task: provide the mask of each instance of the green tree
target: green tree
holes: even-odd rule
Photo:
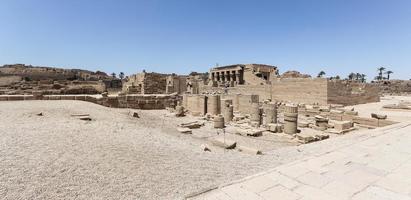
[[[122,80],[123,80],[125,76],[124,72],[120,72],[119,74],[119,78]]]
[[[390,71],[386,71],[385,74],[387,74],[387,80],[390,80],[390,75],[395,72],[388,70]]]
[[[376,69],[378,70],[376,71],[379,71],[378,80],[382,80],[383,78],[383,71],[387,70],[386,69],[385,67],[380,67]]]
[[[324,71],[320,71],[318,75],[316,76],[319,78],[323,77],[326,73]]]

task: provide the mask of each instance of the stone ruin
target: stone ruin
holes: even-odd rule
[[[16,64],[14,65],[5,65],[0,68],[0,95],[28,95],[37,92],[41,92],[44,94],[52,94],[56,95],[65,94],[99,94],[109,89],[121,88],[121,80],[114,79],[103,72],[95,72],[77,69],[66,69],[46,67],[35,67],[30,65]]]
[[[275,134],[300,143],[308,143],[325,139],[333,135],[344,134],[359,128],[373,128],[385,126],[395,123],[378,114],[374,114],[369,118],[359,117],[357,112],[353,110],[347,110],[342,106],[379,101],[379,88],[371,84],[314,78],[295,72],[287,72],[280,76],[277,67],[268,65],[254,64],[239,64],[213,68],[207,73],[192,73],[188,75],[164,74],[143,72],[129,76],[124,81],[111,79],[106,74],[81,70],[66,70],[17,66],[0,68],[0,89],[5,87],[9,89],[0,96],[0,101],[35,100],[77,100],[86,101],[109,107],[144,109],[167,109],[173,112],[175,117],[182,117],[187,115],[204,118],[206,122],[190,122],[181,124],[178,129],[181,133],[188,134],[192,133],[191,129],[203,127],[207,121],[212,124],[215,129],[227,131],[227,133],[249,137],[260,137],[266,134]],[[238,149],[239,151],[260,154],[261,150],[235,144],[237,141],[228,141],[218,138],[212,143],[227,149]],[[107,87],[116,88],[121,87],[121,93],[114,95],[108,93]],[[96,91],[88,91],[84,85],[92,85]],[[74,81],[67,77],[77,77]],[[203,150],[211,150],[206,145]],[[85,94],[102,94],[93,96]],[[78,89],[72,88],[79,85]]]
[[[345,134],[356,129],[367,129],[381,127],[394,124],[394,121],[387,120],[387,116],[373,114],[368,118],[358,116],[358,112],[351,109],[347,109],[340,105],[297,104],[284,102],[267,100],[261,102],[258,95],[246,95],[240,94],[236,95],[214,94],[184,94],[181,105],[184,109],[186,113],[195,116],[204,117],[212,123],[214,128],[219,129],[225,128],[229,133],[251,137],[258,137],[264,134],[279,134],[302,143],[308,143],[326,139],[333,135]]]

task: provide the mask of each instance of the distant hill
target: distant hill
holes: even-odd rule
[[[95,72],[86,70],[78,69],[68,69],[49,67],[36,66],[21,64],[11,64],[7,65],[0,66],[0,76],[17,76],[21,77],[26,80],[30,81],[47,80],[105,80],[112,78],[105,73],[99,71]]]

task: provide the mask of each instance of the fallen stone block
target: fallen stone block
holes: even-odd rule
[[[357,116],[358,115],[358,111],[348,110],[344,112],[344,114],[349,115]]]
[[[315,131],[308,129],[304,129],[303,132],[302,132],[296,136],[299,142],[304,144],[313,142],[322,140],[330,138],[329,137],[329,135],[321,132]]]
[[[247,136],[258,137],[263,135],[263,130],[253,129],[249,129],[251,130],[247,130],[246,133]]]
[[[216,138],[212,140],[212,143],[217,146],[227,149],[234,149],[236,146],[236,142],[231,140],[229,140],[222,138]]]
[[[192,130],[188,128],[177,128],[177,131],[181,132],[179,133],[188,134],[192,134]]]
[[[80,116],[82,117],[78,117],[78,119],[85,121],[91,121],[92,119],[88,116]]]
[[[268,126],[268,130],[274,133],[281,133],[283,129],[283,126],[284,125],[271,123],[266,126]]]
[[[182,106],[176,106],[175,113],[176,111],[175,116],[177,117],[181,117],[185,116],[184,107]]]
[[[411,110],[411,107],[405,104],[401,104],[401,103],[399,104],[392,104],[384,105],[383,108],[388,109],[400,109],[407,110]]]
[[[353,127],[353,123],[350,121],[336,121],[332,122],[334,123],[334,129],[337,129],[335,130],[340,131],[347,130]]]
[[[329,105],[325,106],[321,106],[319,107],[319,111],[324,112],[330,112],[331,108],[331,106]]]
[[[43,114],[44,113],[40,112],[35,115],[39,116],[43,116]]]
[[[204,126],[205,123],[204,122],[192,121],[194,122],[183,123],[179,125],[180,127],[192,129],[196,129],[201,127]]]
[[[314,135],[302,134],[297,134],[297,138],[299,142],[305,144],[310,143],[315,141],[319,141],[318,140]]]
[[[262,154],[261,150],[256,149],[254,148],[243,146],[237,146],[236,148],[238,151],[253,155],[260,155]]]
[[[78,117],[91,116],[89,114],[71,114],[72,117]]]
[[[298,127],[303,128],[307,128],[309,126],[309,122],[305,121],[303,121],[299,120],[298,123]]]
[[[136,112],[131,112],[131,116],[135,118],[140,118],[139,114]]]
[[[340,134],[345,134],[356,129],[357,128],[353,127],[352,128],[341,130],[333,129],[329,129],[328,128],[327,133],[337,134],[342,135]]]
[[[377,119],[383,119],[381,120],[387,119],[387,115],[378,114],[374,113],[373,114],[372,112],[371,117]]]
[[[212,152],[211,151],[211,150],[208,146],[207,144],[202,144],[201,146],[201,150],[206,151]]]

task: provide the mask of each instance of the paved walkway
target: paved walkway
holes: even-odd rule
[[[372,136],[320,155],[307,157],[275,168],[271,170],[218,188],[187,199],[222,200],[266,200],[270,199],[283,200],[330,200],[334,199],[371,200],[377,199],[390,200],[411,200],[411,123],[402,123],[387,127],[373,130],[369,132]]]

